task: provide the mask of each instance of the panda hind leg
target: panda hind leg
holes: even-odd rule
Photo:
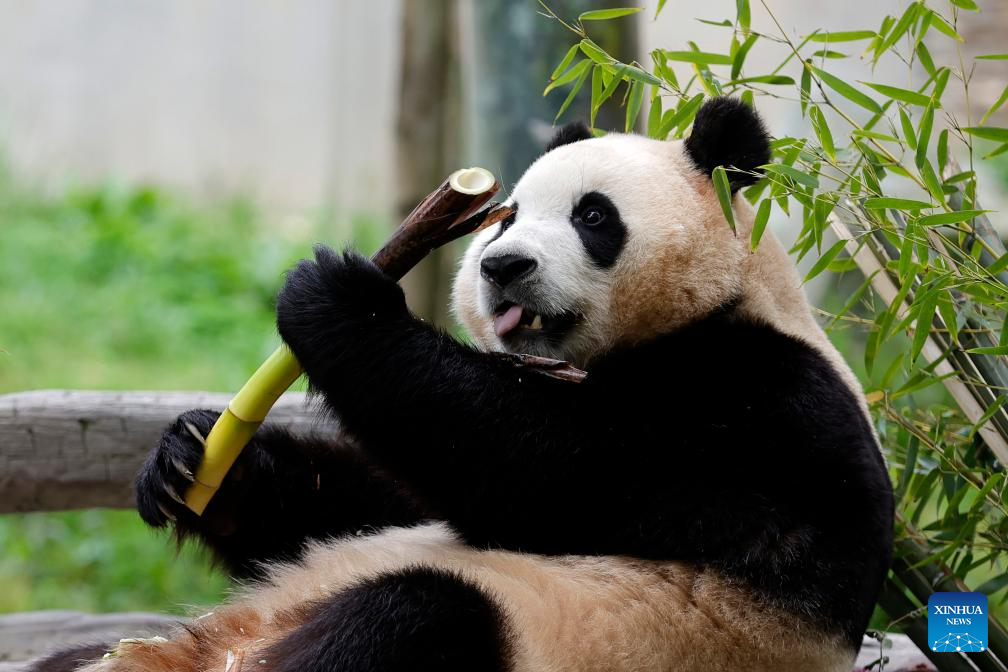
[[[504,672],[509,668],[507,627],[504,612],[486,593],[452,572],[424,567],[413,567],[368,578],[316,604],[306,622],[261,653],[271,672],[383,672],[471,671]]]

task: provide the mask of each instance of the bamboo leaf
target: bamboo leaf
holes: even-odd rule
[[[925,110],[917,130],[917,141],[918,145],[916,150],[915,163],[919,167],[927,160],[926,156],[931,134],[933,127],[933,114],[934,110],[933,106],[928,105]]]
[[[728,55],[697,51],[663,51],[664,55],[670,60],[706,65],[732,65],[733,59]]]
[[[634,14],[639,12],[644,8],[640,7],[629,7],[625,8],[616,8],[595,10],[584,12],[578,16],[578,21],[595,20],[608,20]]]
[[[1008,345],[998,345],[1000,346],[984,347],[980,347],[969,349],[966,352],[973,354],[990,355],[1000,356],[1004,355],[1008,355]]]
[[[558,111],[555,117],[554,122],[558,120],[570,105],[584,84],[591,71],[589,68],[583,68],[581,73],[569,92],[567,96]],[[586,60],[584,63],[591,64],[591,61]]]
[[[802,71],[800,82],[801,104],[802,115],[804,115],[810,100],[811,76],[811,61],[806,61]]]
[[[988,119],[1008,100],[1008,87],[1007,85],[997,100],[987,111],[980,120],[981,125],[985,124]]]
[[[687,102],[686,102],[674,114],[670,109],[663,117],[662,123],[660,129],[660,134],[665,138],[673,128],[684,127],[691,122],[704,99],[704,94],[696,94]]]
[[[803,280],[803,284],[807,282],[818,275],[823,272],[844,247],[845,241],[840,239],[834,243],[827,251],[823,253],[807,274]]]
[[[914,364],[922,350],[927,339],[930,334],[933,320],[938,301],[938,293],[944,290],[938,290],[930,292],[924,296],[920,303],[913,336],[910,361]]]
[[[658,135],[660,127],[662,112],[662,104],[660,96],[655,95],[652,97],[647,120],[647,130],[648,136],[659,140]]]
[[[1008,142],[1008,128],[986,127],[964,127],[962,130],[976,137],[1001,142]]]
[[[948,225],[971,220],[980,215],[989,212],[989,210],[963,210],[929,215],[920,217],[918,223],[924,226],[931,226]]]
[[[910,90],[888,85],[868,82],[861,82],[864,84],[884,95],[892,99],[911,104],[922,106],[927,106],[932,99],[927,95]]]
[[[932,203],[917,200],[889,197],[875,197],[864,200],[864,206],[868,208],[904,210],[911,212],[934,207]]]
[[[767,164],[762,167],[764,170],[786,176],[798,183],[807,186],[815,188],[819,187],[819,182],[817,178],[809,174],[799,170],[791,166],[780,164]]]
[[[638,81],[634,81],[631,86],[629,98],[626,111],[625,124],[625,132],[630,133],[634,128],[642,105],[644,94],[644,85]]]
[[[730,76],[732,80],[736,80],[740,75],[746,57],[749,51],[758,39],[758,35],[750,34],[735,53],[732,64],[731,74]]]
[[[878,61],[879,57],[901,37],[908,31],[921,8],[921,6],[917,1],[908,6],[899,20],[896,24],[875,49],[873,61]]]
[[[572,45],[564,57],[550,76],[551,81],[556,80],[567,68],[571,64],[579,49],[580,44]]]
[[[945,197],[941,184],[930,162],[925,160],[919,166],[920,175],[932,197],[939,203],[944,203]]]
[[[931,23],[938,31],[959,42],[964,42],[964,40],[946,20],[938,14],[931,12]]]
[[[733,85],[753,83],[761,83],[773,85],[784,85],[793,86],[795,83],[792,77],[781,75],[764,75],[729,81],[728,85]]]
[[[657,19],[659,15],[662,11],[667,1],[668,0],[659,0],[657,6],[655,14],[653,19]]]
[[[1002,394],[997,397],[994,402],[992,402],[974,425],[970,435],[971,437],[989,421],[1001,408],[1004,404],[1006,400],[1006,395]]]
[[[982,55],[974,57],[978,60],[1008,60],[1008,54],[990,54],[986,55]]]
[[[717,196],[726,219],[732,231],[737,233],[732,206],[732,194],[728,177],[724,166],[717,166],[712,173],[712,178]]]
[[[905,110],[901,107],[898,112],[902,131],[905,139],[910,148],[916,150],[917,144],[916,132],[910,119]]]
[[[557,87],[562,86],[579,78],[582,74],[586,73],[593,63],[590,59],[585,58],[581,60],[575,65],[569,69],[559,77],[553,80],[548,84],[543,93],[544,96]]]
[[[594,67],[592,73],[591,105],[590,114],[590,126],[594,129],[598,110],[603,103],[602,94],[605,89],[603,78],[604,69],[600,67]]]
[[[751,16],[749,0],[736,0],[737,10],[737,22],[744,35],[749,35],[751,20]]]
[[[766,228],[771,210],[772,202],[770,199],[764,199],[760,204],[756,213],[750,239],[750,251],[755,252]]]
[[[972,11],[979,11],[979,8],[976,3],[972,0],[951,0],[952,4],[964,9]]]
[[[811,66],[813,70],[822,80],[827,86],[849,100],[875,113],[882,113],[882,109],[876,101],[846,82],[827,72],[814,66]]]
[[[825,117],[818,106],[812,106],[809,112],[810,118],[814,129],[819,139],[823,149],[832,161],[836,162],[836,153],[833,138]]]
[[[849,57],[849,55],[841,52],[830,50],[820,50],[813,52],[812,56],[815,58],[834,59],[843,59]]]
[[[870,30],[859,30],[855,31],[820,32],[806,38],[812,42],[825,43],[823,42],[834,43],[857,41],[877,37],[877,32]]]
[[[591,40],[585,37],[578,45],[583,53],[597,63],[605,65],[613,63],[615,59],[611,57],[602,49]]]

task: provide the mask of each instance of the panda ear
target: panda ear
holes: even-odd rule
[[[577,121],[562,126],[557,129],[552,139],[547,145],[544,153],[564,145],[592,138],[592,133],[585,123],[581,121]]]
[[[717,166],[732,167],[748,172],[727,171],[732,193],[743,187],[757,182],[758,176],[749,173],[759,172],[758,167],[770,161],[769,137],[762,121],[753,108],[736,98],[722,96],[710,99],[703,104],[696,115],[691,134],[685,141],[685,148],[693,163],[708,176]]]

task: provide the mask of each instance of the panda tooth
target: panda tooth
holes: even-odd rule
[[[536,314],[531,323],[530,326],[531,329],[538,330],[542,328],[542,319],[540,314]]]

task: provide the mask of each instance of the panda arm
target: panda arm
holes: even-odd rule
[[[297,559],[306,540],[328,538],[368,528],[416,523],[423,518],[420,506],[405,489],[372,464],[341,436],[334,439],[291,434],[286,428],[267,423],[261,427],[242,453],[202,516],[192,513],[180,499],[203,455],[203,443],[198,437],[207,434],[220,414],[206,410],[190,410],[182,414],[165,431],[156,447],[148,456],[135,482],[137,508],[143,520],[152,527],[170,526],[178,540],[193,539],[208,547],[234,576],[245,577],[256,574],[262,562]]]
[[[570,523],[597,500],[616,495],[578,471],[604,472],[597,447],[616,448],[622,425],[638,422],[624,413],[595,413],[596,385],[560,381],[517,367],[498,355],[477,351],[410,315],[401,289],[370,262],[354,253],[339,254],[319,247],[315,261],[304,261],[291,271],[278,299],[278,328],[304,367],[311,383],[370,455],[408,482],[453,523],[460,517],[491,521],[529,521],[524,511],[547,510],[547,516],[535,515],[545,524]],[[508,513],[504,500],[521,502],[522,512]]]

